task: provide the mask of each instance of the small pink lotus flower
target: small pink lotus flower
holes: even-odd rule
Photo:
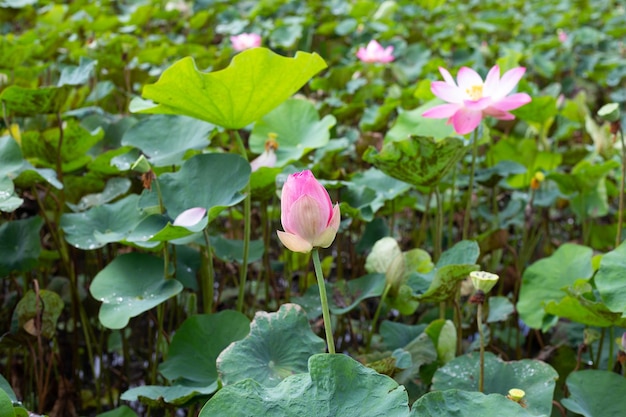
[[[195,207],[184,211],[177,216],[173,223],[174,226],[180,226],[188,228],[197,225],[204,217],[207,211],[204,207]]]
[[[230,38],[233,48],[237,51],[241,51],[255,47],[259,47],[261,44],[261,36],[257,34],[253,33],[243,33],[236,36],[231,36]]]
[[[474,70],[467,67],[462,67],[457,74],[457,85],[449,72],[440,66],[439,70],[446,82],[434,81],[431,85],[431,91],[438,97],[448,102],[448,104],[438,105],[424,112],[421,116],[431,118],[448,118],[448,124],[452,124],[457,134],[466,134],[472,132],[480,123],[483,117],[488,115],[501,120],[514,120],[514,115],[508,112],[532,101],[527,93],[517,93],[508,95],[515,87],[525,72],[525,67],[514,68],[508,71],[500,78],[500,68],[496,65],[489,72],[484,82],[480,76]]]
[[[333,208],[328,192],[315,178],[309,169],[290,175],[283,187],[281,198],[281,220],[284,231],[277,231],[278,237],[287,248],[295,252],[309,253],[314,247],[321,247],[325,248],[331,245],[336,236],[340,221],[340,211],[338,203]]]
[[[366,48],[362,47],[358,49],[356,55],[362,62],[373,63],[388,63],[394,60],[393,52],[394,48],[393,46],[389,46],[384,48],[375,40],[371,40],[368,44]]]
[[[558,29],[557,32],[557,34],[559,42],[564,43],[568,40],[568,35],[564,30],[560,29]]]

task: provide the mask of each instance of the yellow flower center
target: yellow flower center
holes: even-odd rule
[[[466,89],[466,93],[467,93],[471,100],[475,101],[478,100],[483,97],[483,85],[474,85]]]

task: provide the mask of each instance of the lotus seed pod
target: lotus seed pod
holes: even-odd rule
[[[472,283],[476,290],[481,291],[486,294],[494,287],[498,280],[499,276],[495,274],[483,271],[474,271],[470,273],[470,277],[472,281]]]

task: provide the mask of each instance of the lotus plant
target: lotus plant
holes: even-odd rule
[[[393,52],[394,48],[393,46],[384,47],[379,43],[375,40],[371,40],[365,48],[363,47],[359,48],[356,54],[357,58],[363,62],[370,63],[388,63],[394,60]]]
[[[466,134],[475,130],[485,116],[491,116],[501,120],[513,120],[515,116],[509,112],[530,102],[531,98],[527,93],[521,93],[509,94],[515,87],[525,72],[525,67],[517,67],[509,70],[500,78],[500,69],[498,65],[492,67],[484,81],[476,71],[467,67],[462,67],[458,72],[456,82],[448,71],[440,66],[439,70],[445,81],[434,81],[431,85],[432,92],[447,103],[432,108],[423,113],[423,117],[434,118],[448,118],[448,124],[452,124],[457,134]]]
[[[324,324],[329,353],[334,354],[335,349],[325,285],[318,248],[330,246],[334,240],[340,223],[340,211],[338,203],[333,207],[328,191],[320,184],[309,170],[305,170],[290,175],[283,187],[281,195],[281,221],[285,231],[277,231],[279,239],[289,250],[306,253],[311,252],[320,294]]]
[[[253,33],[243,33],[236,36],[231,36],[230,38],[233,48],[237,51],[241,51],[252,48],[261,46],[261,36],[257,34]]]

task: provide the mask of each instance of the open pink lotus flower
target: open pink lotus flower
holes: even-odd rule
[[[368,44],[366,48],[363,47],[359,48],[356,54],[357,58],[363,62],[372,63],[388,63],[394,60],[393,52],[394,48],[393,46],[389,46],[385,48],[381,45],[375,40],[371,40]]]
[[[426,111],[422,115],[429,118],[448,118],[448,124],[452,124],[456,132],[460,134],[466,134],[473,131],[480,123],[484,116],[491,116],[501,120],[513,120],[514,116],[509,111],[531,102],[531,97],[525,93],[517,93],[508,95],[515,87],[525,72],[525,67],[513,68],[500,77],[500,68],[496,65],[489,72],[484,82],[477,72],[467,67],[462,67],[457,74],[457,84],[446,69],[440,67],[439,70],[446,82],[434,81],[431,85],[431,91],[438,97],[448,102],[448,104],[438,105]]]
[[[328,192],[315,178],[309,169],[290,175],[283,187],[281,198],[281,220],[284,231],[277,231],[278,237],[287,248],[295,252],[309,253],[314,247],[321,247],[325,248],[331,245],[336,236],[340,221],[340,211],[338,203],[333,208]]]
[[[253,33],[243,33],[236,36],[231,36],[230,38],[233,48],[237,51],[241,51],[255,47],[259,47],[261,44],[261,36],[257,34]]]

